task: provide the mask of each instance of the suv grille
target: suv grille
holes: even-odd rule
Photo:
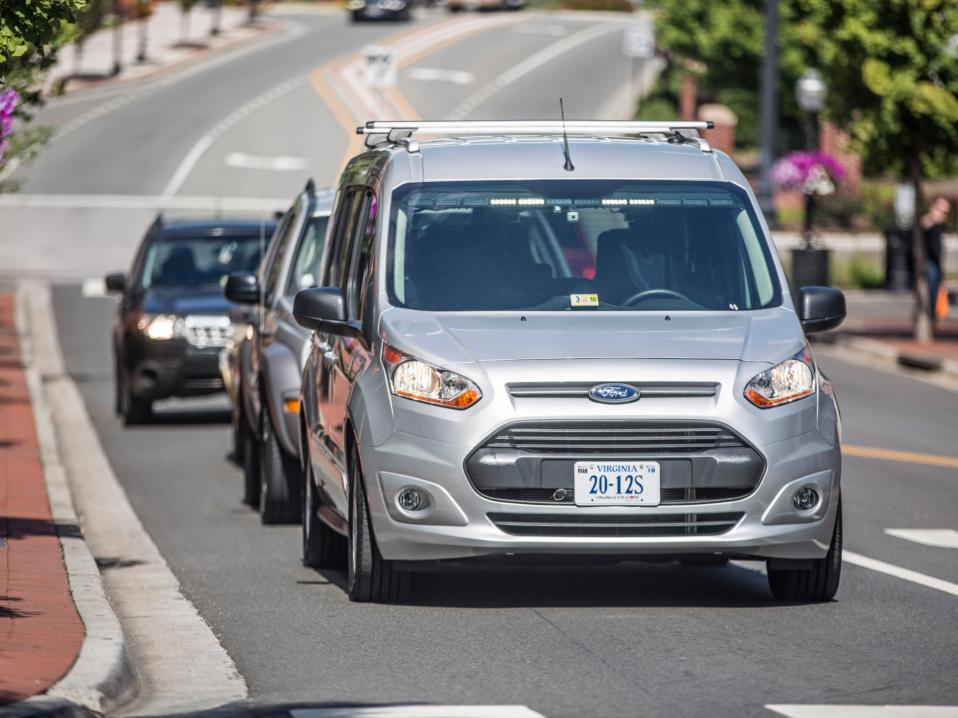
[[[486,442],[483,448],[502,449],[514,449],[539,453],[571,455],[596,454],[644,454],[683,453],[724,448],[747,448],[747,444],[732,431],[718,424],[685,422],[660,422],[650,423],[630,421],[612,422],[563,422],[528,424],[515,424],[504,429]]]
[[[745,515],[741,512],[727,513],[685,514],[609,515],[586,515],[578,513],[536,514],[488,513],[488,517],[500,530],[511,535],[577,537],[650,537],[720,535],[732,529]]]
[[[223,347],[233,335],[233,327],[229,318],[225,316],[205,315],[189,315],[184,318],[183,324],[185,337],[190,344],[198,348],[217,347]]]

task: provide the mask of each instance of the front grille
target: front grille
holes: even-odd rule
[[[678,504],[726,501],[742,498],[751,493],[752,488],[660,488],[660,504]],[[573,489],[503,488],[487,488],[482,490],[483,495],[497,500],[515,502],[558,504],[574,504]],[[556,498],[558,490],[560,498]]]
[[[477,492],[493,500],[554,505],[572,502],[575,461],[618,457],[659,462],[661,469],[661,504],[668,505],[729,501],[746,497],[758,487],[765,464],[763,457],[732,429],[713,421],[614,420],[517,422],[502,428],[473,451],[465,462],[466,473]]]
[[[743,517],[745,513],[664,514],[596,515],[570,512],[558,514],[533,514],[489,513],[488,518],[502,531],[511,535],[553,537],[657,537],[719,535],[731,530]]]
[[[198,348],[218,347],[224,347],[233,335],[233,326],[229,318],[225,316],[205,315],[189,315],[184,318],[183,325],[185,337],[190,344]]]
[[[203,390],[216,391],[224,389],[223,379],[219,377],[213,378],[195,378],[184,380],[184,387],[188,390],[200,391]]]
[[[502,430],[483,444],[483,448],[498,449],[513,449],[530,452],[563,455],[623,455],[642,456],[692,452],[731,448],[747,448],[747,444],[733,432],[724,426],[707,422],[652,422],[617,421],[613,422],[553,422],[513,424]]]

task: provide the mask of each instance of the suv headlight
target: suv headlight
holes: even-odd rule
[[[466,409],[478,402],[482,395],[478,387],[469,379],[455,372],[442,369],[426,362],[407,355],[383,344],[383,359],[392,393],[397,396],[436,405],[457,409]]]
[[[177,316],[166,314],[161,314],[153,315],[143,314],[137,322],[137,328],[147,336],[151,340],[163,341],[172,339],[182,334],[181,323]]]
[[[763,409],[791,402],[813,394],[816,390],[815,366],[809,348],[806,346],[796,355],[757,375],[745,386],[744,397],[754,405]]]

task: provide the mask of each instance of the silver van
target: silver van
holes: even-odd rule
[[[327,239],[321,285],[295,295],[294,317],[314,332],[302,382],[299,441],[306,474],[303,522],[304,562],[319,567],[346,565],[351,600],[395,601],[414,566],[493,555],[574,554],[719,565],[732,558],[765,560],[772,594],[789,601],[827,601],[836,594],[841,570],[840,418],[832,385],[816,366],[805,335],[835,327],[845,318],[844,296],[836,289],[807,286],[792,294],[754,195],[736,164],[696,135],[707,123],[580,122],[367,122],[367,151],[351,160],[340,179]]]

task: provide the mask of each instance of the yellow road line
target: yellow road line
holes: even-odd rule
[[[326,76],[329,72],[343,68],[361,58],[359,51],[326,63],[312,70],[309,75],[309,84],[330,109],[337,121],[346,132],[349,138],[348,145],[340,165],[340,172],[349,160],[363,150],[365,137],[355,134],[356,125],[364,118],[355,118],[326,80]],[[521,21],[520,17],[510,18],[495,22],[477,24],[471,29],[438,39],[433,43],[415,51],[401,60],[399,66],[403,68],[439,50],[465,38]],[[418,112],[396,87],[389,87],[384,92],[387,99],[405,115],[404,119],[422,119]],[[435,25],[427,28],[415,28],[395,34],[382,44],[389,46],[397,46],[417,35],[427,36],[436,30]],[[468,24],[468,20],[456,19],[438,23],[439,25]]]
[[[914,463],[958,469],[958,457],[953,456],[921,453],[915,452],[894,450],[856,445],[843,444],[842,449],[843,454],[850,456],[876,459],[909,463]]]

